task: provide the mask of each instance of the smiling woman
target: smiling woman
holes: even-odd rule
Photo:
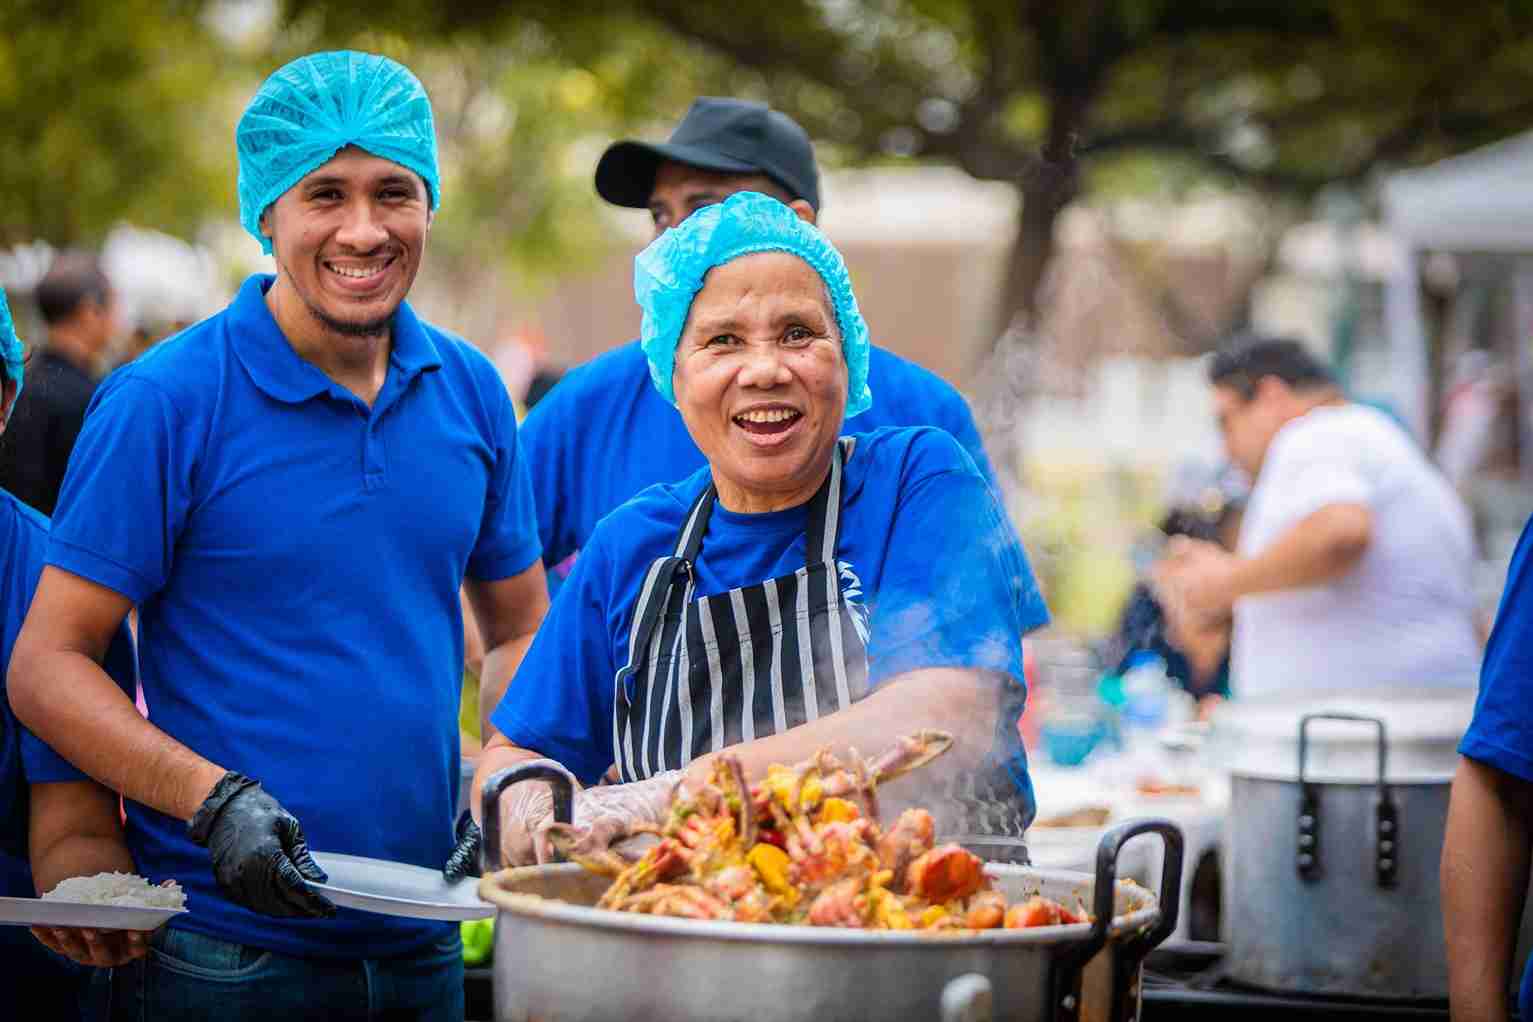
[[[745,256],[713,269],[695,299],[677,348],[673,378],[677,404],[688,430],[709,463],[721,504],[732,511],[747,513],[774,511],[808,502],[827,474],[846,406],[847,371],[834,309],[822,279],[800,257],[786,252],[762,252]]]
[[[889,735],[934,728],[954,734],[953,750],[921,777],[880,785],[880,798],[930,804],[942,835],[1005,859],[1025,859],[1021,836],[1034,808],[1025,759],[1015,727],[1024,696],[1020,639],[1048,619],[1020,545],[984,476],[952,437],[932,428],[888,429],[843,437],[844,420],[868,408],[868,335],[841,255],[791,208],[763,194],[743,192],[695,213],[652,243],[637,259],[634,290],[644,311],[642,344],[656,389],[675,404],[708,466],[686,479],[650,488],[606,517],[585,547],[492,720],[499,732],[482,755],[476,785],[507,764],[540,755],[555,757],[589,785],[611,770],[625,783],[591,788],[576,797],[575,819],[595,842],[659,819],[682,770],[705,776],[715,755],[727,747],[753,779],[774,763],[801,762],[827,745],[838,754],[885,745]],[[546,793],[517,786],[502,808],[503,859],[514,863],[544,856],[551,806]]]

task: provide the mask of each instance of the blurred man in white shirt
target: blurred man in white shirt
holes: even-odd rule
[[[1340,687],[1474,687],[1480,657],[1471,580],[1474,550],[1470,515],[1450,485],[1401,428],[1379,410],[1347,401],[1329,370],[1297,341],[1244,337],[1215,356],[1208,370],[1227,454],[1255,480],[1235,553],[1192,540],[1181,541],[1156,577],[1166,597],[1183,612],[1203,618],[1234,617],[1231,686],[1236,699]]]

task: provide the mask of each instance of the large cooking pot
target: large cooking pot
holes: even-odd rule
[[[1079,897],[1093,908],[1093,924],[941,935],[698,921],[593,909],[609,881],[568,863],[485,872],[479,893],[498,908],[494,956],[494,1001],[497,1022],[594,1022],[613,1019],[652,1018],[676,1021],[738,1019],[754,1022],[833,1022],[837,1020],[988,1019],[990,1015],[1027,1022],[1127,1022],[1138,1017],[1140,964],[1176,925],[1176,898],[1161,907],[1152,893],[1129,881],[1114,881],[1119,848],[1131,837],[1153,831],[1164,840],[1161,891],[1179,891],[1182,847],[1179,830],[1164,820],[1127,822],[1103,835],[1093,875],[989,863],[987,869],[1010,901],[1037,893],[1067,902]],[[533,761],[496,773],[483,786],[486,856],[499,849],[498,795],[511,783],[536,778],[553,782],[556,817],[569,819],[572,778],[552,761]]]
[[[1386,702],[1375,695],[1336,696],[1303,704],[1284,702],[1234,704],[1215,718],[1212,743],[1231,773],[1231,797],[1226,819],[1224,869],[1225,968],[1233,979],[1270,990],[1391,999],[1445,999],[1449,991],[1438,874],[1457,744],[1473,712],[1473,693],[1432,695],[1404,693]],[[1532,929],[1533,914],[1525,913],[1523,948]]]

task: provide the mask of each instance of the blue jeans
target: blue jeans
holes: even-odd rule
[[[105,984],[91,982],[100,970],[77,964],[52,952],[34,938],[27,929],[19,926],[0,926],[0,991],[13,1008],[25,1007],[28,1018],[67,1020],[78,1019],[97,1022],[105,1018]]]
[[[219,1022],[299,1022],[303,1020],[353,1022],[462,1022],[464,1015],[462,944],[458,928],[414,956],[386,959],[326,960],[293,957],[168,927],[155,934],[147,957],[115,970],[112,984],[113,1022],[172,1022],[176,1020],[215,1020]]]

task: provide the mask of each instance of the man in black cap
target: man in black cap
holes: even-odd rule
[[[649,485],[680,480],[705,464],[676,411],[650,384],[648,363],[636,339],[568,372],[528,415],[518,435],[532,479],[546,566],[558,566],[577,552],[602,517]],[[703,96],[695,101],[665,144],[621,140],[608,147],[594,174],[597,192],[612,204],[651,211],[656,237],[697,210],[743,190],[758,191],[780,199],[812,224],[820,211],[819,177],[810,138],[791,118],[761,103]],[[994,478],[968,405],[954,388],[929,371],[875,346],[871,351],[869,383],[875,402],[849,427],[860,433],[886,426],[932,425],[947,430],[966,448],[985,475]],[[488,719],[502,692],[487,689],[481,693],[482,717]],[[557,586],[558,572],[550,572],[550,584]]]
[[[814,224],[820,204],[818,176],[812,145],[805,131],[789,117],[765,105],[741,100],[705,97],[696,100],[681,123],[664,145],[625,140],[610,145],[598,163],[595,178],[597,193],[614,205],[650,210],[657,235],[703,206],[713,204],[736,192],[750,190],[772,195],[791,206],[806,221]]]

